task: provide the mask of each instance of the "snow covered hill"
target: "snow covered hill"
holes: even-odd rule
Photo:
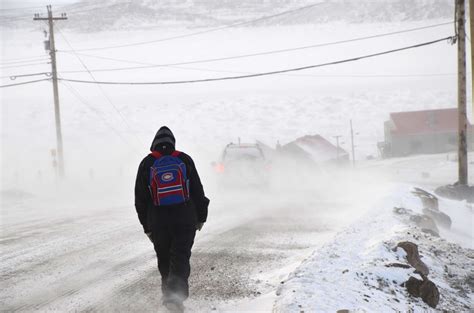
[[[200,0],[169,0],[165,1],[135,0],[131,1],[119,0],[109,0],[101,1],[83,0],[76,3],[59,8],[61,12],[68,12],[69,20],[65,27],[76,31],[91,32],[115,29],[137,29],[151,27],[167,27],[171,26],[192,27],[220,26],[279,13],[287,10],[291,10],[309,5],[318,5],[286,15],[258,22],[246,26],[279,25],[314,24],[343,21],[352,23],[416,21],[439,19],[452,19],[454,10],[453,1],[447,0],[418,0],[414,1],[398,0],[331,0],[327,1],[303,0],[299,1],[291,0],[246,0],[242,1]],[[7,27],[31,27],[29,18],[19,19],[6,17],[0,19],[0,25]]]

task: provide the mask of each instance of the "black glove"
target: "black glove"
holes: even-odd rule
[[[201,231],[202,227],[203,227],[204,223],[197,223],[196,225],[196,229],[199,231]]]
[[[147,232],[145,233],[148,237],[149,239],[153,244],[152,233],[152,232]]]

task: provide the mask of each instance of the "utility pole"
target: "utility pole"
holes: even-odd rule
[[[355,154],[354,137],[353,129],[352,118],[350,121],[351,138],[352,157],[352,162],[354,169],[355,167]]]
[[[471,82],[472,102],[472,118],[474,121],[474,80],[472,74],[473,76],[474,70],[474,47],[472,43],[472,39],[471,39],[470,43],[471,51]],[[469,0],[469,4],[470,10],[469,9],[470,29],[470,37],[472,38],[472,37],[474,33],[474,25],[473,21],[474,15],[474,0]],[[471,143],[472,145],[472,140]]]
[[[64,13],[59,17],[54,17],[51,4],[47,6],[48,17],[40,17],[40,14],[35,14],[33,20],[36,21],[48,21],[49,27],[49,48],[51,61],[52,71],[53,93],[54,99],[55,119],[56,129],[57,149],[58,159],[59,175],[62,179],[64,176],[64,163],[63,146],[61,126],[60,112],[57,71],[55,42],[54,35],[54,21],[59,20],[67,20],[66,14]]]
[[[336,143],[337,149],[336,153],[337,159],[336,159],[338,163],[339,161],[339,153],[340,147],[339,142],[339,138],[343,136],[337,135],[337,136],[333,136],[335,139],[336,137]]]
[[[467,140],[466,136],[467,124],[466,101],[466,65],[465,20],[465,0],[457,0],[456,3],[457,38],[458,50],[458,177],[459,175],[458,182],[461,185],[468,185],[468,173],[467,150]]]

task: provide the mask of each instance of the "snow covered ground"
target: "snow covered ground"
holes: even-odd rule
[[[437,310],[464,312],[470,311],[474,300],[473,277],[474,273],[473,210],[472,205],[442,199],[439,208],[453,218],[453,230],[443,230],[440,238],[424,233],[418,228],[407,222],[408,218],[399,217],[393,211],[393,207],[401,207],[421,213],[422,208],[420,199],[411,194],[412,186],[400,186],[391,195],[376,205],[357,222],[347,228],[301,264],[282,284],[277,292],[278,296],[274,309],[278,312],[293,312],[297,311],[312,312],[333,312],[343,309],[357,312],[420,311],[429,311],[430,307],[417,298],[410,297],[405,288],[401,286],[412,275],[419,277],[412,268],[386,267],[391,263],[406,263],[406,255],[404,251],[396,247],[399,242],[410,241],[418,245],[423,262],[427,264],[430,270],[429,278],[438,286],[441,296]],[[445,233],[452,232],[459,234],[460,243],[445,240]]]
[[[472,297],[468,277],[472,277],[472,209],[464,203],[441,199],[440,209],[451,216],[453,223],[451,230],[440,229],[441,238],[431,237],[406,223],[406,217],[396,218],[392,212],[394,206],[420,212],[421,202],[409,193],[413,182],[419,178],[427,159],[437,163],[439,171],[451,174],[443,176],[446,184],[454,178],[455,163],[445,160],[445,154],[404,158],[397,167],[412,174],[403,178],[409,183],[400,183],[400,177],[387,175],[384,171],[391,168],[380,164],[394,160],[368,162],[355,171],[331,172],[322,181],[331,180],[331,184],[318,183],[305,190],[297,188],[283,195],[279,190],[259,195],[252,192],[224,193],[212,189],[208,190],[213,203],[205,229],[198,235],[192,258],[191,297],[187,304],[190,311],[297,311],[332,311],[345,308],[371,311],[406,310],[424,310],[428,307],[419,300],[410,299],[399,284],[411,274],[410,270],[384,267],[390,262],[404,262],[403,253],[390,251],[399,241],[410,240],[419,244],[421,255],[432,271],[430,278],[439,286],[442,294],[440,308],[466,311]],[[8,286],[0,294],[4,309],[26,311],[37,310],[148,311],[160,308],[158,291],[159,285],[154,254],[136,219],[126,185],[107,191],[99,202],[95,188],[72,192],[70,183],[56,187],[62,196],[50,197],[10,191],[2,194],[2,260],[0,269],[2,282]]]
[[[392,206],[404,205],[416,212],[420,206],[407,192],[407,184],[431,188],[456,181],[454,155],[420,156],[402,159],[363,161],[367,155],[377,155],[376,143],[383,139],[383,122],[391,111],[454,107],[456,99],[456,48],[446,43],[441,44],[374,59],[287,75],[241,81],[178,86],[104,86],[60,84],[60,92],[67,175],[65,181],[58,181],[53,170],[50,150],[55,147],[55,138],[51,87],[49,82],[1,90],[2,193],[1,198],[1,259],[0,272],[3,288],[0,294],[1,307],[8,310],[107,311],[153,311],[159,307],[159,284],[153,252],[139,225],[133,209],[133,188],[135,171],[157,129],[166,123],[175,132],[178,147],[194,157],[211,202],[209,221],[198,237],[193,255],[192,294],[187,306],[197,311],[272,310],[274,300],[276,310],[293,311],[317,309],[403,309],[411,306],[422,310],[427,307],[416,301],[409,304],[402,289],[393,282],[380,290],[363,285],[377,281],[376,276],[401,281],[409,272],[384,268],[383,263],[403,256],[388,249],[399,240],[411,238],[404,223],[392,216]],[[222,193],[214,185],[210,162],[216,160],[224,145],[241,137],[243,141],[262,140],[270,144],[285,143],[305,134],[320,134],[329,139],[336,135],[343,135],[342,146],[349,148],[349,119],[355,122],[358,170],[337,173],[329,172],[315,174],[306,188],[261,195]],[[324,25],[239,28],[164,43],[113,50],[82,52],[91,55],[160,64],[258,52],[340,40],[432,24],[440,21],[404,23],[352,24],[337,23]],[[162,67],[137,71],[93,72],[96,80],[147,81],[214,77],[308,65],[399,47],[452,35],[452,24],[442,27],[340,46],[190,66]],[[65,31],[57,34],[58,50],[70,50],[64,38],[76,49],[168,37],[190,30],[161,29],[138,32],[107,32],[84,34]],[[35,32],[16,30],[2,31],[2,60],[42,54],[42,24]],[[453,232],[441,232],[442,238],[461,243],[469,239],[465,229],[472,229],[472,213],[462,204],[442,199],[442,208],[451,211],[457,208],[467,214],[453,217]],[[434,242],[448,249],[455,249],[441,239],[420,237],[420,251],[434,268],[434,281],[450,295],[456,295],[440,267],[441,262],[430,247],[424,250],[423,245]],[[61,76],[91,80],[87,73],[65,73],[72,70],[85,70],[73,53],[59,52],[59,69]],[[90,70],[134,65],[79,55]],[[48,64],[21,69],[2,69],[2,83],[9,83],[9,75],[48,71]],[[465,260],[466,250],[460,250],[454,269],[461,271],[461,263],[472,267],[472,259]],[[390,287],[401,301],[381,303]],[[347,293],[338,293],[331,283],[347,282]],[[457,309],[463,310],[467,299],[453,299]],[[327,303],[319,302],[320,298],[310,296],[327,291]],[[358,297],[362,285],[368,293],[367,302]],[[447,308],[449,297],[442,299],[442,308]],[[425,179],[421,172],[430,172],[430,178]],[[331,258],[332,249],[339,257]]]

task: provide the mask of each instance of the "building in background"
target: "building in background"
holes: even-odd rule
[[[284,156],[321,165],[329,163],[336,164],[349,164],[349,153],[340,147],[338,147],[319,135],[314,135],[312,136],[308,135],[299,138],[285,145],[281,146],[278,150],[279,153]]]
[[[458,112],[457,108],[451,108],[447,109],[427,110],[420,111],[402,112],[391,113],[389,120],[384,123],[384,127],[385,141],[378,144],[379,149],[383,157],[396,157],[417,154],[428,154],[449,152],[457,150],[458,122]],[[473,150],[473,126],[468,122],[467,136],[468,144],[468,149]]]

